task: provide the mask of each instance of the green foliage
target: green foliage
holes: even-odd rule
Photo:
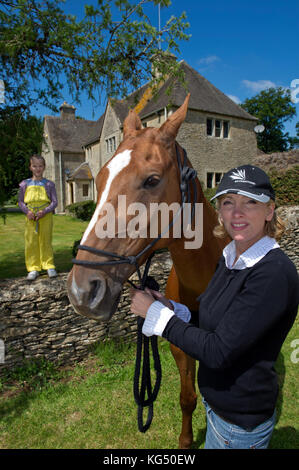
[[[275,169],[272,169],[268,172],[271,182],[276,194],[276,202],[277,206],[288,205],[299,205],[299,165],[290,169],[285,172],[279,172]]]
[[[0,140],[1,144],[0,163],[0,206],[4,204],[12,196],[16,194],[16,189],[22,180],[30,176],[29,163],[29,159],[33,153],[40,153],[42,144],[43,127],[42,120],[33,116],[27,115],[21,109],[7,108],[0,110]]]
[[[17,382],[24,388],[28,390],[40,390],[45,387],[49,385],[50,381],[57,378],[59,376],[58,367],[51,362],[43,358],[35,360],[27,360],[20,366],[18,366],[6,372],[1,382]]]
[[[0,0],[5,7],[0,9],[0,56],[1,76],[5,84],[5,97],[8,102],[30,106],[38,102],[54,110],[57,102],[62,99],[65,85],[75,101],[80,102],[80,91],[85,90],[90,98],[99,101],[100,92],[104,91],[110,96],[124,96],[141,85],[143,81],[151,76],[151,63],[153,56],[160,72],[168,63],[167,74],[172,76],[177,66],[174,62],[170,64],[168,51],[179,51],[178,42],[189,38],[185,31],[189,26],[184,12],[179,18],[172,16],[159,31],[151,24],[147,15],[148,4],[156,5],[160,2],[161,7],[167,7],[172,3],[168,0],[139,0],[138,2],[126,0],[100,0],[97,6],[85,5],[85,15],[81,21],[73,15],[65,14],[63,10],[63,0],[14,0]],[[159,49],[159,40],[163,47]]]
[[[72,215],[81,220],[86,221],[90,220],[94,212],[96,207],[96,203],[94,201],[90,200],[88,201],[84,201],[71,204],[67,206],[66,207],[66,211],[70,212]]]
[[[296,126],[296,136],[294,137],[290,137],[289,140],[290,147],[291,149],[295,148],[299,148],[299,122],[297,122],[295,128]]]
[[[215,200],[214,200],[210,202],[210,199],[215,195],[216,191],[216,187],[214,188],[205,188],[203,191],[205,197],[210,203],[211,204],[215,207]],[[202,187],[204,187],[203,184]]]
[[[264,90],[252,98],[245,100],[241,107],[251,114],[259,119],[259,124],[263,124],[265,128],[263,132],[257,135],[257,143],[259,148],[266,153],[287,151],[289,139],[289,135],[283,131],[284,123],[293,118],[296,114],[296,108],[291,101],[290,91],[287,91],[280,87],[276,88],[269,88],[268,90]]]

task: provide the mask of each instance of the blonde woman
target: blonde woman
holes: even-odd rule
[[[298,277],[295,266],[276,242],[283,230],[283,225],[275,213],[275,194],[267,174],[259,168],[251,165],[244,165],[226,172],[217,190],[216,195],[219,217],[219,223],[214,232],[215,236],[230,236],[231,241],[225,248],[214,275],[205,292],[200,297],[199,328],[189,324],[190,313],[186,307],[169,300],[157,292],[131,290],[131,311],[145,318],[143,333],[148,336],[153,334],[162,336],[199,361],[198,384],[206,408],[207,418],[207,429],[205,445],[206,449],[251,448],[267,448],[275,425],[275,409],[278,393],[278,383],[274,365],[284,341],[296,317],[299,295]]]

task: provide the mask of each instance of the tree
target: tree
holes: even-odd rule
[[[289,137],[289,141],[290,147],[291,149],[298,148],[299,148],[299,120],[296,124],[295,129],[296,127],[296,136],[294,137]]]
[[[0,111],[0,137],[1,147],[0,170],[0,208],[13,194],[14,190],[16,190],[21,180],[30,176],[29,165],[29,159],[32,154],[41,152],[43,129],[43,125],[42,120],[32,116],[25,116],[20,109],[9,108],[7,106],[5,110]]]
[[[159,31],[151,24],[146,12],[147,5],[167,7],[171,4],[170,0],[98,0],[97,8],[85,4],[85,15],[82,20],[65,13],[62,8],[63,0],[0,0],[0,27],[1,77],[5,84],[5,100],[11,105],[25,105],[29,107],[36,101],[56,111],[55,103],[62,99],[63,88],[67,87],[74,101],[80,102],[80,93],[84,90],[92,100],[98,100],[101,92],[112,97],[123,97],[151,77],[155,85],[167,75],[180,76],[179,65],[168,52],[179,52],[178,42],[189,38],[185,31],[189,26],[184,13],[178,18],[172,16]],[[159,74],[152,74],[152,66]],[[162,43],[163,49],[159,47]]]
[[[262,133],[257,135],[257,140],[258,148],[266,153],[286,151],[288,147],[289,137],[288,133],[283,131],[284,123],[293,118],[296,114],[296,109],[294,105],[292,105],[290,93],[279,86],[278,88],[271,88],[262,91],[252,98],[245,100],[241,107],[251,114],[259,119],[259,123],[264,125],[265,129]]]

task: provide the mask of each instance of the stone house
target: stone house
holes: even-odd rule
[[[46,162],[45,177],[55,182],[58,199],[57,213],[64,212],[65,206],[73,202],[94,198],[93,189],[93,178],[86,162],[85,152],[82,146],[89,136],[98,126],[98,121],[91,121],[83,119],[76,119],[75,112],[75,107],[64,102],[60,107],[60,116],[45,116],[44,121],[44,141],[42,149],[42,154]]]
[[[204,187],[213,187],[218,184],[224,172],[228,171],[231,167],[252,162],[257,153],[256,136],[254,130],[257,120],[230,99],[186,63],[182,60],[181,65],[184,71],[187,88],[191,94],[187,116],[180,129],[177,140],[185,149]],[[54,181],[61,186],[62,201],[59,210],[64,210],[65,205],[76,200],[96,199],[95,179],[99,170],[113,155],[122,139],[122,132],[123,122],[128,113],[129,109],[134,108],[141,118],[144,127],[160,127],[170,114],[174,112],[183,102],[186,96],[186,90],[181,83],[175,81],[170,95],[165,92],[171,83],[169,78],[160,88],[156,96],[152,98],[151,89],[147,83],[124,100],[113,100],[109,99],[105,111],[98,121],[86,121],[85,133],[81,134],[80,161],[77,166],[83,162],[87,164],[78,172],[82,178],[78,179],[74,161],[65,157],[65,167],[72,172],[66,179],[59,166],[59,151],[56,150],[56,175],[64,177],[63,184],[59,179]],[[73,135],[79,149],[79,136],[76,128],[76,136],[73,128],[69,138]],[[70,105],[63,104],[62,109],[63,115],[59,118],[65,127],[65,107]],[[51,118],[56,120],[56,131],[58,132],[58,118]],[[67,188],[69,184],[73,185],[73,189]],[[90,189],[87,197],[87,184]],[[85,185],[85,192],[83,197],[83,185]],[[71,118],[74,120],[74,110]],[[63,155],[70,155],[65,151]]]

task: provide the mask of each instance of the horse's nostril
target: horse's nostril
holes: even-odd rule
[[[93,308],[97,306],[102,300],[105,294],[106,288],[106,281],[103,279],[94,279],[89,281],[90,287],[88,295],[88,303],[90,308]]]
[[[101,281],[99,280],[94,280],[90,282],[90,288],[89,297],[89,301],[92,302],[95,298],[97,295],[97,293],[101,285]]]

